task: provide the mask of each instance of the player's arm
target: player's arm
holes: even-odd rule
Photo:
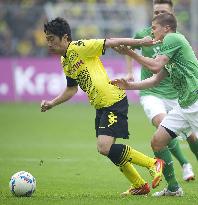
[[[128,48],[125,46],[120,46],[113,49],[121,54],[124,54],[129,56],[134,59],[139,63],[145,67],[147,69],[153,72],[154,73],[158,73],[169,61],[169,57],[163,54],[164,55],[160,55],[156,56],[156,58],[152,59],[154,58],[145,57],[138,54],[132,50]]]
[[[126,75],[125,79],[129,81],[134,81],[134,68],[133,59],[130,57],[126,55],[125,57],[126,69],[125,67],[126,71]],[[142,35],[142,31],[138,31],[140,32],[135,33],[133,37],[131,38],[136,39],[141,39],[145,37]],[[142,48],[142,46],[134,46],[130,48],[134,50],[136,49],[141,50]]]
[[[141,90],[157,86],[160,82],[160,81],[164,79],[168,74],[166,70],[167,69],[162,69],[159,73],[155,74],[151,77],[139,82],[129,82],[125,79],[116,79],[111,81],[112,84],[117,86],[121,89],[126,90]]]
[[[133,51],[131,51],[129,56],[136,60],[137,62],[141,64],[147,69],[154,73],[156,73],[160,72],[163,67],[164,69],[164,67],[169,61],[169,57],[168,57],[165,55],[161,55],[155,56],[157,57],[153,59],[153,58],[146,57],[139,55]]]
[[[55,106],[67,101],[73,97],[76,93],[78,90],[78,86],[75,86],[71,87],[66,87],[66,89],[59,95],[55,98],[50,101],[43,100],[41,103],[41,112],[44,112],[54,107],[55,107]]]
[[[155,44],[158,43],[149,36],[145,37],[141,39],[127,38],[112,38],[106,39],[105,44],[105,48],[116,47],[121,46],[119,45],[132,46],[150,46]]]
[[[127,81],[134,81],[133,70],[132,58],[128,57],[130,56],[125,56],[126,66],[126,72],[127,74],[125,78]]]
[[[41,112],[44,112],[54,107],[55,106],[67,101],[70,99],[77,93],[78,89],[78,84],[76,80],[66,76],[67,82],[67,86],[63,92],[55,98],[50,101],[43,100],[41,103]]]

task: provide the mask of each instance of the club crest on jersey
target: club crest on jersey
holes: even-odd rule
[[[69,56],[69,59],[70,63],[75,62],[73,61],[77,60],[78,57],[78,53],[76,51],[72,50]]]

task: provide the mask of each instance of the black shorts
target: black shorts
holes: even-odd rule
[[[111,136],[115,138],[122,138],[127,139],[129,138],[128,125],[128,116],[127,118],[128,112],[128,101],[126,96],[125,98],[109,107],[107,107],[96,110],[95,127],[96,133],[96,137],[98,137],[98,135],[106,135]]]

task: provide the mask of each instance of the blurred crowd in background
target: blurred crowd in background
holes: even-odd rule
[[[152,0],[79,0],[22,0],[0,0],[0,57],[17,56],[30,56],[43,57],[49,55],[46,46],[43,30],[43,23],[58,16],[66,18],[71,25],[73,38],[75,40],[80,39],[114,37],[131,37],[135,31],[150,24],[151,18]],[[174,0],[177,17],[179,22],[179,31],[185,34],[190,41],[190,33],[192,24],[190,20],[191,16],[191,0]]]

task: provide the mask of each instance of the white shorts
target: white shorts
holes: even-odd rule
[[[140,98],[140,102],[143,107],[144,111],[146,115],[152,124],[152,119],[159,114],[166,114],[170,111],[175,107],[179,106],[177,99],[164,99],[156,96],[150,95],[146,96],[141,96]],[[193,131],[185,131],[181,133],[180,134],[179,138],[185,140],[186,140],[187,136],[188,138],[192,132]]]
[[[146,115],[152,123],[152,119],[159,114],[163,114],[162,113],[166,114],[176,106],[178,105],[177,99],[169,100],[171,99],[163,99],[155,96],[149,95],[147,96],[141,96],[140,98],[140,102],[144,109]]]
[[[194,133],[198,133],[198,102],[197,100],[194,104],[185,109],[182,109],[179,105],[177,106],[167,114],[163,120],[160,125],[167,128],[172,131],[177,135],[178,135],[183,132],[186,133],[186,134],[191,132],[192,130]]]

